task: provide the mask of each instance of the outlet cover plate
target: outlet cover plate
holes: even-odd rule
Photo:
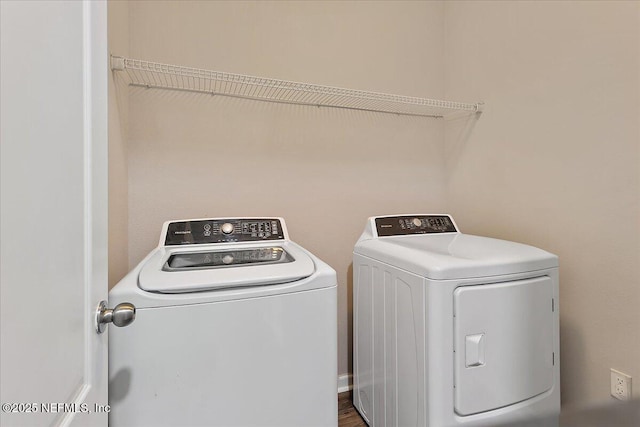
[[[620,400],[625,401],[631,400],[632,393],[631,384],[632,378],[628,375],[614,369],[611,369],[611,395],[615,398]]]

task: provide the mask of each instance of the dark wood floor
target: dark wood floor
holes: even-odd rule
[[[367,425],[352,404],[352,394],[349,390],[349,392],[338,393],[338,423],[339,427],[366,427]]]

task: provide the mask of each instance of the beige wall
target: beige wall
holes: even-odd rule
[[[128,217],[129,213],[128,204],[127,140],[126,133],[128,117],[128,90],[122,81],[117,79],[110,73],[108,85],[108,127],[109,149],[108,159],[109,169],[109,206],[108,210],[109,242],[108,247],[109,265],[108,278],[109,288],[113,287],[129,270],[128,249]],[[129,12],[128,1],[109,1],[107,6],[108,12],[108,50],[116,55],[126,56],[129,52]]]
[[[464,231],[529,243],[556,253],[560,258],[561,368],[563,405],[582,405],[609,401],[609,368],[616,368],[640,380],[640,45],[640,2],[445,2],[445,42],[446,98],[485,99],[488,108],[477,122],[463,120],[446,123],[446,176],[448,207]]]
[[[368,216],[379,214],[440,210],[444,209],[443,120],[269,103],[173,91],[130,88],[128,148],[129,216],[129,266],[135,266],[157,243],[162,223],[168,219],[225,216],[285,216],[292,239],[311,250],[337,270],[339,286],[339,375],[351,371],[351,252]],[[130,49],[132,57],[195,67],[361,89],[436,98],[443,96],[443,7],[442,3],[318,2],[130,2]]]
[[[640,3],[454,2],[405,3],[285,2],[133,2],[127,6],[113,1],[109,8],[110,44],[115,54],[203,68],[417,96],[488,102],[481,117],[448,121],[341,110],[273,104],[170,91],[117,88],[118,107],[110,106],[110,283],[119,278],[156,245],[161,223],[167,219],[210,216],[281,215],[287,219],[292,238],[316,253],[339,272],[339,374],[351,371],[351,249],[369,215],[449,209],[464,231],[534,244],[558,254],[561,260],[561,348],[563,402],[571,406],[608,401],[610,366],[640,378],[640,96],[639,43]],[[120,110],[114,133],[113,110]]]

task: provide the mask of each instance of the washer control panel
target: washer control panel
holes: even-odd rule
[[[449,215],[418,215],[416,216],[397,216],[381,217],[375,218],[376,232],[379,237],[420,234],[443,233],[449,233],[458,231]]]
[[[225,243],[259,241],[285,240],[284,226],[279,218],[251,218],[243,219],[233,218],[231,219],[213,219],[191,220],[171,222],[167,225],[164,241],[164,246],[196,244]]]

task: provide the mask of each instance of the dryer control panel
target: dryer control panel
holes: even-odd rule
[[[397,216],[379,217],[375,218],[376,231],[379,238],[380,237],[420,234],[443,233],[458,232],[450,216],[446,215],[404,215],[402,216]]]
[[[286,240],[286,234],[283,222],[280,218],[229,218],[225,219],[218,218],[214,219],[203,219],[169,222],[164,233],[164,246],[199,244],[224,243],[281,240]]]

